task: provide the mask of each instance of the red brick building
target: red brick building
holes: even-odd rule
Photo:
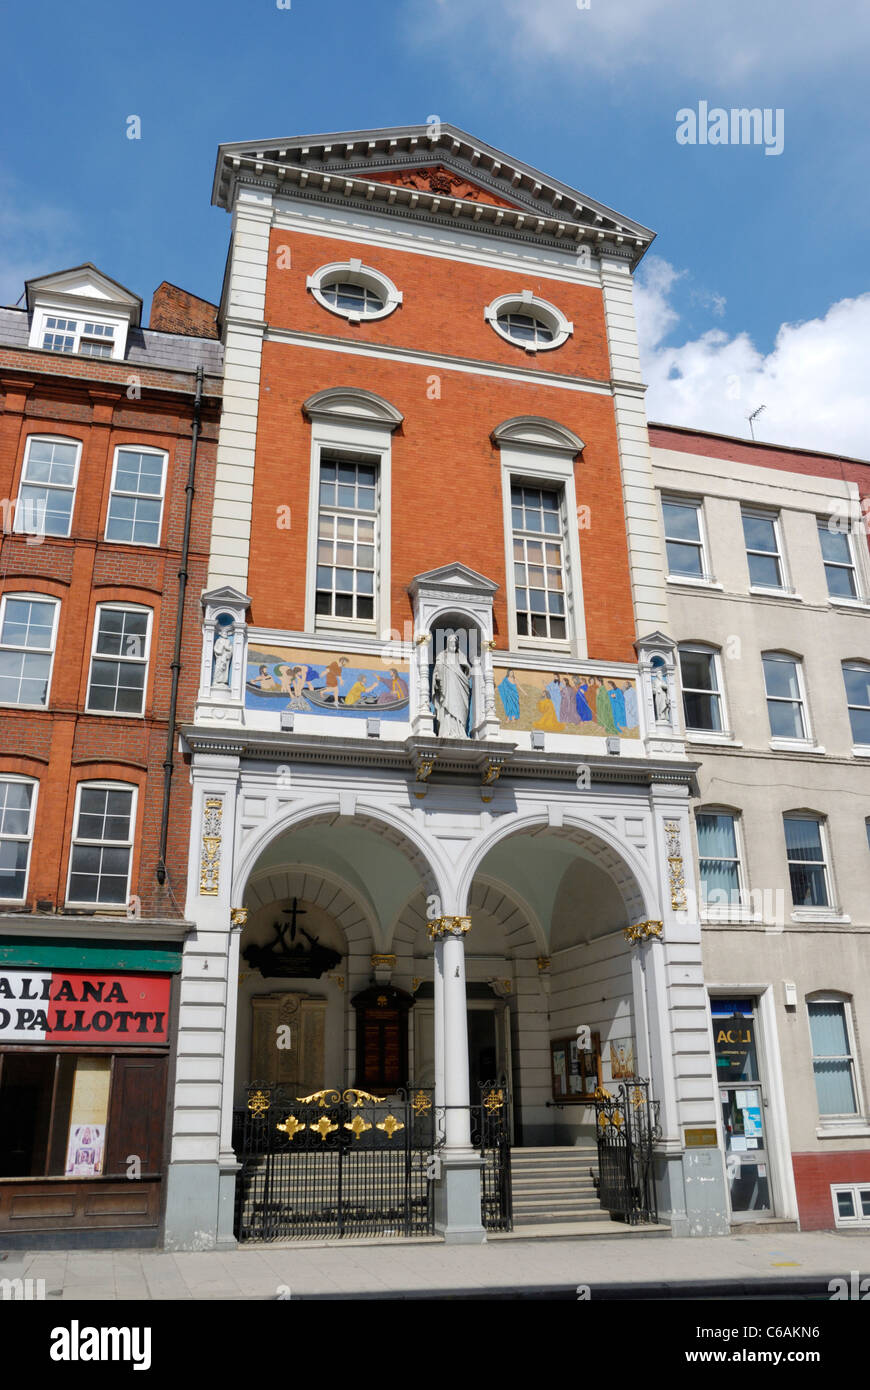
[[[163,1114],[173,1029],[170,985],[177,972],[184,920],[190,791],[174,728],[191,710],[198,680],[200,599],[206,573],[222,363],[212,307],[165,285],[155,296],[151,317],[160,329],[141,327],[141,300],[89,264],[27,282],[26,307],[0,309],[0,487],[4,519],[0,545],[0,931],[0,1226],[4,1234],[106,1228],[105,1237],[134,1226],[137,1241],[156,1238],[164,1160]],[[80,1014],[71,1006],[87,977],[94,987]],[[128,1182],[128,1155],[139,1156],[142,1182]]]

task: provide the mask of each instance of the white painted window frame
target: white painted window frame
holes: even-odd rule
[[[373,633],[390,636],[391,530],[391,430],[377,423],[351,421],[347,418],[318,416],[311,421],[311,438],[308,539],[306,563],[305,627],[307,633],[322,632]],[[316,580],[320,503],[320,458],[324,448],[346,454],[348,458],[377,458],[377,478],[375,520],[376,563],[374,617],[370,619],[339,618],[316,614]]]
[[[15,510],[14,528],[16,533],[36,535],[44,535],[53,539],[69,538],[72,532],[82,452],[82,440],[73,437],[54,434],[39,433],[26,436],[25,446]],[[71,493],[72,499],[68,531],[63,535],[41,531],[26,531],[24,526],[25,512],[22,502],[22,492],[25,486],[36,487],[43,486],[54,491]],[[74,469],[74,479],[71,486],[56,484],[42,484],[29,482],[26,476],[31,447],[34,442],[77,446]]]
[[[505,441],[500,446],[502,477],[503,523],[505,540],[506,590],[510,650],[569,655],[585,658],[588,654],[585,620],[578,526],[570,523],[578,514],[573,457],[560,457],[552,450],[537,450],[533,447]],[[519,636],[514,585],[513,535],[511,486],[524,484],[532,486],[544,486],[561,491],[562,544],[565,588],[566,639]]]
[[[3,772],[0,776],[0,782],[23,784],[30,786],[32,790],[27,837],[3,834],[0,839],[19,843],[26,838],[28,847],[25,871],[24,889],[20,897],[12,898],[0,898],[3,903],[16,904],[25,902],[29,883],[29,873],[31,861],[37,803],[39,791],[39,783],[38,779],[24,775]]]
[[[705,901],[699,902],[699,914],[702,921],[748,920],[750,896],[748,890],[742,812],[731,807],[715,804],[704,804],[695,808],[694,815],[695,840],[697,856],[699,890],[701,886],[700,862],[702,857],[697,829],[697,817],[704,814],[727,816],[732,820],[735,840],[738,888],[738,902],[728,905],[715,904],[708,906]]]
[[[771,747],[778,750],[801,749],[811,749],[815,751],[822,751],[815,744],[807,697],[803,658],[790,652],[777,650],[765,650],[760,653],[765,702],[767,710]],[[804,731],[803,736],[795,737],[774,734],[770,722],[770,699],[777,703],[792,703],[781,697],[768,695],[764,665],[765,658],[787,660],[795,665],[799,694],[798,699]]]
[[[532,356],[540,352],[555,350],[562,346],[573,333],[574,325],[557,306],[535,295],[531,289],[500,295],[484,308],[484,319],[504,341]],[[501,327],[498,317],[511,312],[524,313],[542,320],[553,333],[553,340],[548,343],[523,343]]]
[[[168,462],[169,456],[166,450],[151,446],[127,443],[116,446],[114,453],[110,491],[103,537],[106,543],[129,546],[143,546],[153,549],[158,548],[161,544],[168,473]],[[154,542],[138,541],[134,539],[127,541],[111,538],[107,535],[113,498],[118,497],[131,497],[146,500],[156,500],[153,495],[120,491],[116,487],[117,472],[120,455],[125,452],[133,452],[161,458],[163,462],[159,500],[160,506],[158,526],[158,539]]]
[[[741,503],[741,530],[747,562],[747,571],[749,575],[749,593],[763,596],[781,596],[794,597],[795,593],[791,584],[789,568],[785,551],[781,512]],[[759,585],[752,582],[749,561],[750,551],[743,533],[743,516],[765,520],[772,523],[777,550],[776,554],[780,575],[780,584],[776,586]],[[770,554],[773,552],[757,552],[761,554]]]
[[[870,1193],[870,1182],[859,1182],[852,1183],[834,1183],[830,1185],[830,1190],[836,1229],[862,1229],[870,1227],[870,1213],[864,1215],[862,1210],[861,1193]],[[853,1218],[841,1217],[837,1203],[837,1194],[841,1192],[849,1192],[853,1198],[856,1214]]]
[[[90,337],[84,330],[87,322],[113,328],[114,332],[111,341],[114,348],[110,358],[103,355],[102,360],[120,360],[124,359],[129,323],[128,316],[103,308],[101,304],[92,310],[79,306],[73,307],[59,303],[46,303],[35,306],[29,344],[30,348],[51,353],[59,357],[84,356],[81,352],[81,339]],[[42,346],[45,333],[52,330],[46,328],[46,320],[51,317],[76,322],[74,350],[70,353],[63,353]]]
[[[45,710],[50,707],[51,686],[57,642],[61,601],[53,595],[29,591],[9,591],[0,597],[0,649],[14,651],[34,651],[44,655],[48,651],[50,656],[49,670],[46,688],[46,698],[44,703],[15,702],[0,701],[0,708]],[[36,648],[19,648],[2,644],[2,635],[7,603],[9,599],[17,600],[45,602],[53,605],[54,611],[50,649]]]
[[[403,296],[389,277],[372,267],[363,265],[359,259],[353,258],[345,262],[334,262],[321,267],[306,279],[306,285],[319,305],[326,310],[355,324],[383,319],[391,314],[403,300]],[[323,294],[324,287],[337,282],[351,283],[371,290],[379,295],[384,301],[382,309],[359,313],[345,309],[328,301]]]
[[[845,682],[845,673],[846,669],[862,668],[870,672],[870,662],[856,658],[846,658],[841,663],[841,670],[844,682],[844,692],[850,728],[850,735],[852,735],[852,753],[862,757],[870,756],[870,742],[861,743],[855,740],[852,729],[851,713],[852,709],[868,709],[867,705],[854,705],[849,702],[849,697]]]
[[[666,504],[677,505],[695,509],[698,519],[699,543],[680,541],[681,544],[697,544],[700,550],[702,572],[699,576],[684,575],[667,570],[668,583],[710,587],[716,583],[710,564],[710,554],[703,499],[695,495],[685,495],[666,491],[659,494],[661,513],[665,563],[668,564],[667,548],[668,538],[664,509]]]
[[[794,920],[804,921],[827,920],[839,916],[834,885],[826,817],[822,814],[809,811],[787,810],[782,813],[784,843],[789,881],[789,894],[792,898],[792,916]],[[788,845],[785,824],[786,820],[798,820],[813,821],[818,825],[822,857],[822,861],[803,861],[813,864],[822,863],[826,893],[828,900],[827,904],[818,906],[794,904],[791,887],[790,869],[792,864],[799,865],[801,861],[789,859]]]
[[[91,649],[87,680],[85,713],[111,718],[144,719],[148,701],[148,689],[151,641],[153,628],[154,610],[145,605],[107,599],[96,606],[94,613]],[[95,659],[106,661],[119,661],[127,664],[144,666],[144,674],[141,711],[137,713],[126,711],[115,711],[93,708],[90,704],[90,699],[93,665]],[[145,645],[144,657],[112,656],[97,652],[97,645],[100,623],[100,614],[106,610],[127,611],[147,614]]]
[[[711,644],[690,640],[677,643],[677,657],[679,662],[680,686],[683,719],[686,735],[689,740],[733,743],[733,734],[730,728],[723,669],[720,649]],[[720,730],[697,728],[687,725],[685,711],[685,694],[686,686],[683,679],[681,655],[683,651],[698,653],[712,658],[712,666],[717,690],[708,692],[698,691],[697,693],[715,694],[719,700],[720,718],[722,726]],[[697,691],[696,687],[687,687],[691,691]]]
[[[130,895],[134,847],[136,842],[136,835],[138,804],[138,784],[105,779],[81,780],[77,784],[70,840],[66,889],[65,905],[72,907],[88,907],[95,910],[116,913],[125,911]],[[128,863],[125,902],[121,904],[109,904],[70,898],[70,886],[73,869],[74,850],[77,844],[123,847],[128,848]],[[76,832],[79,818],[82,789],[102,789],[132,791],[129,830],[129,839],[125,841],[97,841],[78,836]]]
[[[804,998],[810,1043],[810,1056],[811,1068],[817,1057],[822,1058],[824,1054],[815,1054],[809,1008],[810,1004],[836,1004],[842,1007],[849,1050],[848,1057],[856,1107],[854,1112],[835,1113],[818,1111],[819,1125],[835,1128],[839,1125],[858,1124],[863,1122],[865,1112],[853,1015],[853,1000],[850,996],[834,991],[814,993]]]
[[[866,583],[863,568],[859,563],[851,529],[838,528],[835,533],[845,536],[849,559],[849,565],[841,565],[837,562],[826,561],[821,548],[821,539],[819,545],[819,550],[828,602],[833,605],[861,605],[866,602]],[[854,596],[831,595],[827,583],[827,575],[825,567],[828,563],[838,567],[851,569],[855,591]],[[817,532],[829,528],[830,517],[817,515]]]

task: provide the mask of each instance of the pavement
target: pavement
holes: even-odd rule
[[[43,1279],[45,1300],[231,1300],[503,1297],[662,1297],[724,1297],[717,1289],[725,1285],[745,1286],[750,1295],[764,1297],[828,1296],[827,1280],[839,1276],[852,1289],[870,1274],[870,1234],[754,1232],[723,1237],[653,1238],[643,1234],[582,1238],[493,1240],[479,1246],[446,1245],[440,1240],[327,1241],[250,1246],[234,1250],[174,1253],[150,1250],[9,1251],[0,1255],[0,1280]]]

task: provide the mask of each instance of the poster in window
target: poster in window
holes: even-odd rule
[[[106,1125],[85,1124],[71,1126],[68,1142],[65,1175],[69,1177],[81,1177],[98,1176],[102,1172]]]
[[[610,1046],[611,1075],[613,1080],[621,1080],[635,1076],[635,1064],[633,1039],[629,1038],[611,1040]]]
[[[567,1070],[567,1050],[565,1044],[552,1044],[552,1062],[553,1092],[554,1096],[564,1096],[567,1092],[566,1076]]]

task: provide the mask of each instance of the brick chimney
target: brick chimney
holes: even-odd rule
[[[164,280],[155,291],[152,300],[149,325],[150,329],[198,337],[215,338],[219,336],[216,320],[217,306]]]

